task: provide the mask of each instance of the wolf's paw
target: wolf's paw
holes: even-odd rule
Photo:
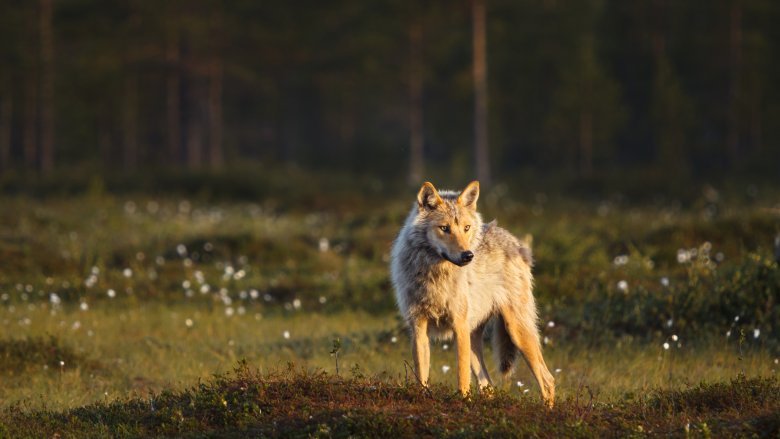
[[[488,399],[492,399],[496,396],[497,390],[494,386],[490,385],[487,385],[480,387],[479,392],[482,396]]]

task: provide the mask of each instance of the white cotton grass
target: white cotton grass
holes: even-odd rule
[[[622,292],[625,293],[627,293],[629,289],[628,282],[625,280],[620,280],[617,284],[617,289]]]
[[[616,266],[620,266],[628,264],[629,260],[629,256],[624,254],[623,255],[619,255],[614,258],[612,263]]]
[[[443,365],[442,368],[442,372],[446,374],[447,373],[449,372],[450,368],[450,366],[448,365]]]

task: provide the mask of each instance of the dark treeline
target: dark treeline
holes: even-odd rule
[[[474,141],[489,143],[488,161],[494,173],[506,174],[524,167],[575,172],[585,176],[625,168],[652,169],[679,176],[736,171],[776,172],[780,157],[780,2],[769,0],[577,0],[486,0],[482,22],[479,0],[372,1],[140,0],[0,0],[0,169],[49,171],[58,167],[84,165],[131,170],[160,166],[219,168],[242,161],[388,173],[400,169],[418,179],[432,166],[475,169]]]

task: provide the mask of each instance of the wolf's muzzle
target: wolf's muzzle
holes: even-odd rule
[[[470,251],[466,251],[461,253],[460,257],[456,260],[448,256],[444,251],[439,254],[446,260],[458,266],[462,267],[469,264],[473,260],[474,254]]]

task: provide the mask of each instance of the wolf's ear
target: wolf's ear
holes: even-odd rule
[[[479,181],[472,181],[461,193],[457,198],[457,202],[461,205],[465,207],[470,207],[476,210],[476,204],[479,197]]]
[[[428,209],[432,210],[439,206],[443,202],[438,193],[435,187],[429,182],[425,182],[418,193],[417,199],[419,207]]]

